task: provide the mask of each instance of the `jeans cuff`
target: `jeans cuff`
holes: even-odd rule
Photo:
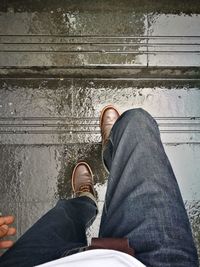
[[[79,197],[83,197],[84,196],[88,197],[95,202],[95,204],[97,208],[98,211],[98,206],[96,198],[94,197],[92,193],[88,192],[83,192],[79,194]]]

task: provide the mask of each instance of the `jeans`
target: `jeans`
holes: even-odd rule
[[[103,153],[104,163],[109,171],[108,184],[99,233],[99,237],[128,237],[130,245],[135,249],[137,259],[147,266],[156,267],[198,267],[198,259],[188,218],[176,179],[169,161],[165,153],[156,121],[145,111],[141,109],[132,109],[122,114],[112,128],[109,141]],[[58,201],[57,205],[32,226],[0,259],[0,267],[10,267],[14,266],[27,267],[54,260],[71,253],[75,249],[87,246],[86,230],[93,222],[97,213],[97,208],[93,200],[86,196],[77,198]]]

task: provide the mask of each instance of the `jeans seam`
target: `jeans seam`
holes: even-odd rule
[[[86,229],[90,227],[88,226],[90,226],[92,221],[96,218],[96,215],[94,215],[86,224]]]

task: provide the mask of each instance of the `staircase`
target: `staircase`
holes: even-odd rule
[[[173,1],[173,5],[164,1],[110,1],[84,1],[84,5],[78,0],[40,1],[21,1],[0,2],[0,159],[0,192],[1,210],[4,214],[11,213],[15,215],[18,237],[56,202],[58,198],[71,197],[70,178],[72,169],[78,159],[86,159],[94,170],[99,199],[99,204],[102,210],[106,186],[107,176],[101,164],[100,132],[98,118],[100,110],[107,104],[114,103],[122,112],[131,108],[142,107],[152,114],[158,122],[161,132],[161,137],[177,178],[193,228],[193,232],[200,254],[200,234],[199,230],[200,202],[200,163],[200,4],[195,1]],[[100,216],[87,236],[97,235]]]

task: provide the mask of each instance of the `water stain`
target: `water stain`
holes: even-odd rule
[[[90,166],[93,172],[94,176],[94,180],[95,184],[102,185],[106,184],[107,175],[103,167],[101,160],[101,145],[99,144],[86,144],[84,145],[76,144],[74,145],[70,145],[66,147],[62,157],[61,158],[61,166],[58,177],[58,181],[57,186],[58,190],[57,193],[59,198],[68,198],[72,196],[71,181],[71,177],[73,169],[78,162],[82,161],[86,161]],[[97,195],[98,197],[98,193],[97,191]]]

